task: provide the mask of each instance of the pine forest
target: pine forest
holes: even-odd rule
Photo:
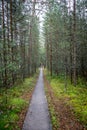
[[[87,130],[87,0],[0,0],[0,130]],[[46,119],[41,119],[46,115],[46,111],[42,116],[39,109],[40,105],[40,100],[42,100],[44,96],[46,96],[47,102],[47,109],[42,105],[45,112],[48,108],[49,117],[48,122],[51,122],[51,128],[46,128],[42,125],[40,126],[41,120],[45,127],[46,125]],[[29,120],[34,119],[29,123],[29,127],[25,125],[28,120],[26,117],[28,109],[30,107],[29,111],[32,111],[33,114],[33,108],[37,114],[39,112],[38,116],[32,114],[32,118],[30,113]],[[34,97],[35,102],[35,106],[31,107],[32,101]],[[35,124],[39,124],[35,127],[32,122]],[[43,94],[44,90],[46,92]],[[41,103],[45,101],[41,101]],[[42,88],[42,90],[39,89]]]

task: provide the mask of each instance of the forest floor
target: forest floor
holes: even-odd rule
[[[49,76],[44,72],[44,82],[41,73],[38,81],[37,80],[38,75],[38,74],[32,77],[27,79],[21,84],[14,86],[14,87],[7,90],[0,89],[0,130],[22,130],[27,130],[26,123],[28,124],[30,120],[31,127],[34,126],[34,130],[44,130],[44,127],[45,125],[41,125],[40,127],[40,124],[46,124],[46,129],[45,127],[46,130],[51,130],[51,125],[52,122],[52,130],[87,130],[87,96],[86,98],[87,92],[87,90],[84,86],[83,88],[81,87],[73,88],[72,86],[68,87],[67,91],[65,91],[63,86],[63,82],[60,82],[60,79],[54,77],[49,78]],[[44,91],[44,87],[45,85],[45,90],[48,102],[48,105],[47,104]],[[27,118],[26,115],[28,114],[29,117],[28,120],[28,122],[26,122]],[[51,119],[51,123],[50,123],[49,113],[50,111],[50,115]],[[35,123],[35,121],[37,125],[37,129],[36,127]],[[7,99],[7,103],[5,105],[5,103]],[[41,121],[41,123],[38,123],[38,121]],[[45,104],[44,106],[41,104]],[[28,109],[30,112],[28,113]],[[34,114],[32,117],[32,113]],[[35,88],[35,83],[36,85],[36,87]],[[48,113],[48,108],[49,110],[49,112]],[[36,82],[36,80],[37,82],[37,85]],[[30,108],[29,105],[30,104]],[[25,123],[24,121],[25,119]],[[24,127],[23,125],[24,123]]]
[[[70,99],[70,97],[66,95],[63,95],[62,91],[61,93],[60,91],[60,95],[58,91],[58,96],[55,92],[55,88],[54,90],[53,87],[51,85],[49,80],[48,80],[46,75],[44,75],[45,88],[46,92],[47,100],[48,98],[49,109],[51,117],[52,124],[53,128],[53,130],[87,130],[87,127],[80,122],[78,116],[77,118],[73,109],[73,107],[70,103],[69,105]],[[58,87],[57,88],[58,90]]]
[[[7,90],[2,88],[1,90],[0,88],[0,130],[22,130],[23,125],[24,121],[28,108],[29,104],[31,100],[32,94],[37,80],[38,74],[38,73],[33,76],[28,78],[26,78],[23,82],[22,80],[20,84],[20,82],[16,84],[12,87],[7,89]]]

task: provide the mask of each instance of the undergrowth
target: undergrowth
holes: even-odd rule
[[[51,98],[48,93],[49,90],[48,90],[46,86],[45,85],[45,90],[48,103],[49,110],[51,118],[52,128],[54,130],[58,129],[59,127],[59,121],[57,119],[54,107],[52,101],[51,103]]]
[[[47,71],[45,69],[45,73],[46,77],[50,83],[51,86],[53,90],[55,95],[57,98],[65,100],[67,97],[68,101],[67,99],[66,102],[67,100],[66,105],[72,106],[73,110],[74,113],[77,119],[86,127],[87,127],[87,89],[86,85],[82,82],[83,81],[79,79],[78,85],[75,87],[71,84],[69,79],[67,79],[67,86],[65,89],[65,84],[64,77],[62,76],[52,76],[52,77],[48,75]]]
[[[34,86],[34,83],[36,79],[36,75],[30,78],[26,78],[25,81],[17,85],[13,86],[13,87],[6,90],[7,89],[0,89],[0,130],[20,130],[16,124],[16,123],[19,119],[19,115],[24,108],[25,110],[25,107],[27,107],[29,103],[30,102],[22,98],[23,94],[28,93],[30,93],[32,90]]]

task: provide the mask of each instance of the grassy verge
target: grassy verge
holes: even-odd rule
[[[65,100],[66,101],[66,105],[72,107],[72,109],[74,113],[74,114],[79,121],[87,128],[87,89],[85,85],[80,82],[77,86],[78,87],[74,87],[74,86],[70,84],[69,80],[66,82],[68,82],[66,90],[65,87],[63,76],[62,78],[61,76],[59,77],[56,76],[50,77],[46,71],[45,72],[46,77],[50,83],[51,86],[55,96],[59,99]]]
[[[20,115],[23,110],[27,111],[25,110],[28,110],[26,108],[28,107],[31,96],[31,94],[35,85],[37,77],[37,75],[34,75],[34,76],[30,78],[26,78],[24,82],[19,84],[19,85],[14,86],[11,88],[7,90],[7,93],[4,89],[0,89],[0,130],[20,130],[20,129],[17,123],[20,119]]]
[[[48,91],[49,91],[46,86],[46,82],[45,85],[45,90],[48,103],[48,106],[50,114],[51,119],[52,127],[53,130],[57,130],[59,127],[59,120],[58,122],[57,117],[55,111],[54,106]]]

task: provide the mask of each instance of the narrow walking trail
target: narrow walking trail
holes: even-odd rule
[[[43,71],[41,67],[40,72],[39,78],[38,80],[33,94],[29,109],[26,116],[24,123],[23,128],[22,130],[52,130],[51,124],[49,116],[48,106],[44,90],[43,74]]]

